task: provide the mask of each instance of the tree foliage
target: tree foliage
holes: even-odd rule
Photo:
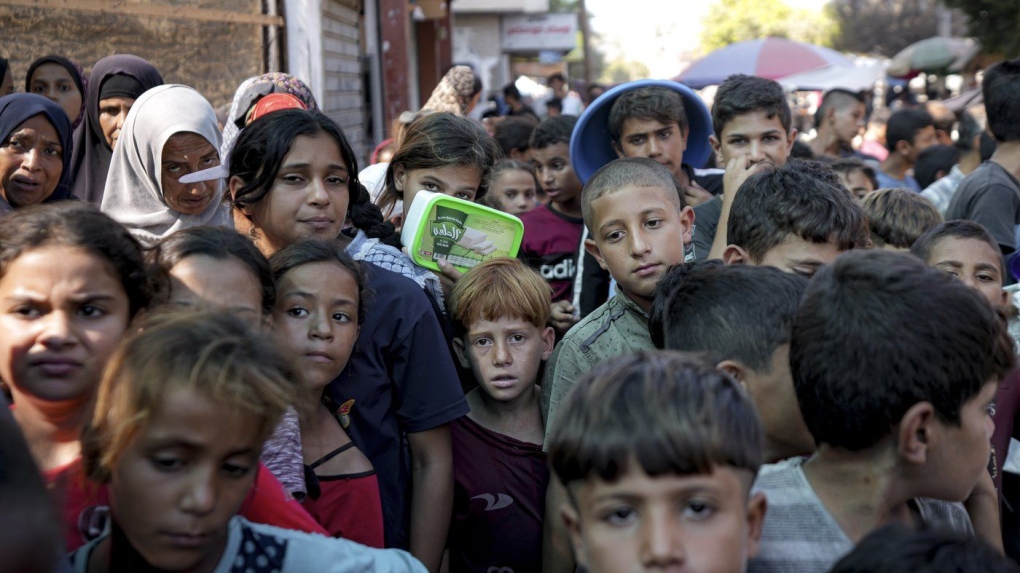
[[[721,0],[712,5],[702,22],[701,47],[706,52],[718,49],[733,43],[764,38],[770,36],[779,37],[821,45],[831,45],[832,25],[827,14],[804,9],[793,9],[781,0]]]
[[[938,29],[938,7],[936,2],[931,0],[833,0],[826,8],[836,25],[832,48],[842,51],[861,53],[891,57],[912,43],[937,35]]]
[[[1016,0],[942,0],[946,6],[957,9],[967,16],[967,27],[970,35],[979,39],[986,52],[1003,54],[1010,59],[1020,56],[1020,3]]]

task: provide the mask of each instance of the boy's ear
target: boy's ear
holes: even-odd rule
[[[682,240],[684,246],[689,245],[693,238],[695,219],[695,213],[692,207],[688,206],[683,208],[680,213],[680,220],[682,231]]]
[[[912,465],[919,466],[924,465],[930,453],[931,448],[937,444],[938,440],[939,430],[934,408],[930,402],[919,402],[908,409],[900,421],[897,432],[897,449],[900,457]]]
[[[715,365],[716,369],[729,375],[741,384],[746,391],[747,388],[747,368],[740,362],[733,360],[724,360]]]
[[[453,337],[452,343],[454,351],[461,366],[466,369],[470,369],[470,362],[468,359],[463,337]]]
[[[605,264],[604,259],[602,255],[600,250],[596,244],[592,239],[586,239],[584,243],[585,248],[587,252],[593,256],[597,261],[602,269],[608,271],[608,269]]]
[[[725,248],[722,259],[724,263],[728,265],[737,264],[750,264],[750,258],[747,252],[741,247],[737,245],[731,244]]]
[[[553,351],[555,344],[555,332],[552,326],[546,326],[542,332],[541,335],[543,346],[543,350],[541,358],[544,361],[550,357]]]
[[[721,152],[721,142],[714,134],[709,136],[709,141],[714,153],[716,153],[716,165],[724,169],[725,165]]]
[[[611,143],[613,148],[616,153],[618,158],[624,158],[625,156],[620,145],[618,140],[613,139]]]
[[[751,496],[748,502],[747,513],[748,534],[747,545],[747,555],[749,559],[754,557],[758,554],[763,527],[763,522],[767,509],[767,501],[764,492],[759,491]]]
[[[564,500],[560,508],[560,513],[569,535],[577,566],[582,570],[587,570],[586,555],[580,530],[580,523],[578,509],[568,500]]]
[[[788,134],[787,147],[787,158],[791,154],[794,145],[797,139],[798,131],[796,128],[791,127]]]
[[[909,156],[912,147],[912,143],[908,141],[904,140],[899,140],[895,145],[895,149],[896,153],[906,156]]]

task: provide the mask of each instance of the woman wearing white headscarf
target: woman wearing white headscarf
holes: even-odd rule
[[[112,157],[101,210],[126,226],[135,237],[146,246],[152,246],[164,237],[184,228],[202,225],[229,226],[231,222],[229,211],[222,202],[223,180],[190,183],[180,182],[187,175],[219,165],[221,138],[214,110],[207,100],[192,88],[181,85],[164,85],[149,90],[136,100],[126,119]]]

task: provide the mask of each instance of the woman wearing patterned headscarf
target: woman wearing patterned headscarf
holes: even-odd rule
[[[75,196],[99,206],[101,203],[114,146],[128,112],[136,99],[147,90],[163,84],[163,80],[156,68],[143,59],[132,55],[114,55],[102,59],[95,64],[89,78],[84,119],[74,133],[74,155],[72,165],[73,182],[72,189]]]
[[[67,114],[75,129],[82,121],[84,116],[87,81],[80,64],[58,55],[50,55],[38,59],[30,65],[26,78],[25,92],[36,93],[47,98],[61,106]]]
[[[235,94],[223,132],[223,140],[221,148],[221,157],[226,161],[241,130],[246,123],[247,116],[253,105],[262,96],[272,93],[288,93],[298,98],[309,111],[318,112],[319,108],[309,87],[299,79],[287,73],[273,72],[250,78],[241,83]]]
[[[442,112],[447,112],[460,116],[467,116],[476,105],[480,96],[482,85],[480,80],[469,66],[454,66],[444,76],[424,106],[423,110]]]

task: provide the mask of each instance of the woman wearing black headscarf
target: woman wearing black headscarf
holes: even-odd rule
[[[34,94],[17,93],[0,98],[0,213],[45,202],[52,202],[71,198],[69,190],[72,137],[71,123],[63,109],[47,98]]]
[[[36,93],[52,100],[64,109],[75,128],[82,122],[85,108],[85,97],[87,80],[79,64],[62,56],[48,55],[34,61],[30,66],[26,75],[25,89],[26,93]]]
[[[11,72],[8,60],[0,57],[0,97],[13,93],[14,87],[12,72]]]
[[[132,55],[115,55],[100,59],[93,68],[89,80],[83,121],[74,132],[74,154],[72,164],[73,181],[72,192],[77,197],[99,206],[101,202],[112,155],[112,150],[131,105],[144,92],[164,83],[157,69],[143,59]]]

